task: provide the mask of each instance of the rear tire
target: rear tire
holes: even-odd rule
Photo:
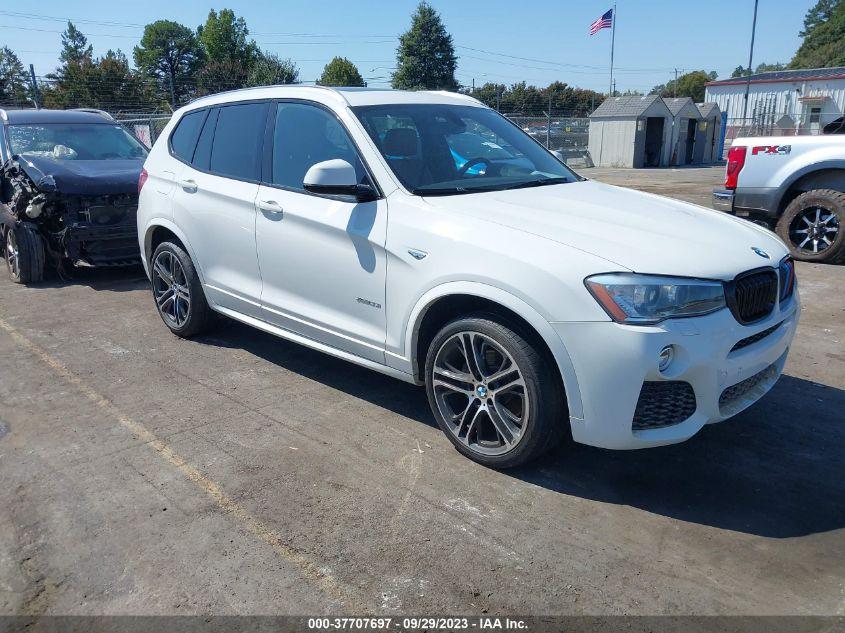
[[[486,466],[500,469],[516,467],[539,457],[556,446],[565,435],[567,421],[565,399],[556,373],[530,333],[495,314],[482,313],[457,319],[444,326],[428,348],[425,369],[426,388],[430,405],[438,425],[462,454]]]
[[[199,277],[189,256],[180,245],[170,242],[162,242],[156,249],[151,259],[150,270],[152,291],[157,310],[164,323],[173,334],[183,338],[188,338],[207,332],[214,324],[213,312],[208,305]]]
[[[820,263],[839,263],[845,261],[845,193],[827,189],[821,189],[804,192],[791,201],[778,221],[775,231],[787,245],[794,258],[799,260]]]
[[[10,280],[19,284],[37,283],[43,280],[45,257],[45,250],[43,240],[36,228],[28,224],[17,223],[7,228],[3,236],[6,265]]]

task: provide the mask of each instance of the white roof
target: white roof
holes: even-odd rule
[[[205,106],[231,102],[235,100],[293,98],[308,99],[328,104],[355,106],[385,104],[416,103],[468,105],[484,107],[479,101],[466,95],[443,91],[409,91],[369,88],[340,88],[295,84],[285,85],[254,87],[220,93],[199,98],[183,108],[187,110]]]

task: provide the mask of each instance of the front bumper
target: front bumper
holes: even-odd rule
[[[722,421],[738,413],[760,399],[779,378],[795,333],[800,313],[800,301],[797,292],[782,306],[777,306],[769,317],[748,327],[739,324],[728,309],[701,317],[669,320],[655,326],[633,326],[604,322],[552,323],[572,360],[582,400],[584,417],[570,419],[573,438],[578,442],[611,449],[634,449],[677,443],[690,438],[706,424]],[[633,422],[643,384],[668,380],[688,382],[695,394],[694,412],[681,422],[655,428],[635,429]],[[657,370],[658,354],[663,347],[672,344],[675,348],[674,360],[664,373]],[[753,336],[779,326],[758,340]],[[741,340],[744,346],[734,349]]]

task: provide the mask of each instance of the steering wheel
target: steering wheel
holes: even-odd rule
[[[480,157],[475,157],[465,162],[463,166],[459,169],[458,174],[460,176],[464,176],[469,169],[476,164],[483,163],[489,166],[490,164],[490,160],[486,158]]]

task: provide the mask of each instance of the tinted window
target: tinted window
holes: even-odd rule
[[[170,140],[171,148],[174,155],[185,162],[190,162],[192,158],[195,146],[205,117],[207,112],[203,110],[184,115],[171,135]]]
[[[192,164],[196,168],[203,171],[209,171],[212,142],[214,138],[219,109],[215,108],[210,111],[200,134],[194,154]]]
[[[273,154],[272,183],[274,184],[302,190],[304,177],[309,168],[319,162],[334,159],[344,159],[355,167],[358,181],[363,183],[366,178],[365,171],[352,142],[344,128],[332,114],[319,107],[298,103],[278,103],[275,124]]]
[[[210,157],[210,171],[216,174],[244,180],[259,180],[260,153],[265,125],[267,103],[251,103],[228,106],[220,108]]]

